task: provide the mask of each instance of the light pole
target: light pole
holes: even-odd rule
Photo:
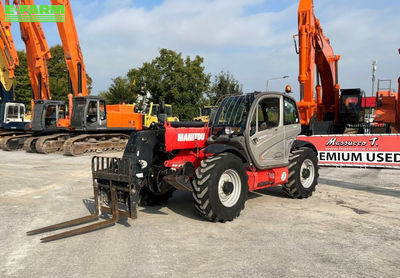
[[[268,79],[267,78],[266,85],[266,90],[268,93],[269,87],[269,82],[270,80],[283,79],[289,78],[289,76],[283,76],[281,77],[276,77]]]
[[[377,69],[377,62],[378,61],[374,60],[372,62],[372,95],[370,96],[374,96],[375,80],[375,73]]]

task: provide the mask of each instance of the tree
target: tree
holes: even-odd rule
[[[61,45],[57,45],[50,48],[50,53],[51,51],[52,58],[47,62],[50,81],[50,90],[52,97],[52,99],[57,100],[62,100],[67,101],[68,97],[68,71],[64,57],[64,51]],[[87,83],[88,93],[90,94],[92,87],[92,80],[87,73]]]
[[[229,71],[227,72],[221,71],[219,74],[214,76],[214,80],[210,91],[206,94],[208,98],[210,105],[215,105],[219,101],[225,96],[230,95],[238,95],[242,94],[242,86],[233,76]]]
[[[14,95],[16,100],[25,102],[30,110],[30,101],[32,96],[31,85],[28,73],[26,53],[23,51],[17,51],[18,56],[19,60],[19,66],[15,70],[14,91]]]
[[[143,94],[147,91],[151,92],[153,102],[158,103],[162,101],[169,104],[173,105],[174,114],[179,116],[180,119],[191,119],[198,115],[198,109],[203,93],[208,90],[210,82],[210,75],[204,73],[204,68],[202,65],[204,59],[197,55],[192,61],[189,56],[183,59],[181,53],[177,53],[172,50],[164,49],[160,49],[159,56],[154,59],[149,63],[145,63],[139,68],[129,70],[127,76],[135,94]]]
[[[108,104],[118,104],[123,102],[126,103],[134,103],[135,101],[135,97],[133,91],[132,85],[129,82],[128,78],[119,76],[119,77],[112,79],[113,82],[108,89],[108,91],[104,91],[100,92],[99,96],[105,98]]]
[[[49,73],[51,98],[57,100],[61,100],[68,101],[68,71],[64,56],[64,50],[59,44],[50,48],[52,58],[47,63]],[[30,109],[30,102],[32,98],[32,89],[28,73],[28,65],[25,51],[18,51],[19,66],[15,71],[14,93],[16,100],[27,102],[28,109]],[[90,95],[92,87],[92,80],[88,74],[86,74],[88,91]]]
[[[62,100],[67,101],[68,97],[68,72],[65,61],[63,48],[59,45],[57,45],[50,48],[52,58],[47,61],[50,83],[50,90],[52,99],[57,100]],[[17,51],[20,63],[19,67],[16,68],[15,73],[16,76],[14,84],[14,92],[16,100],[23,101],[27,103],[28,108],[30,108],[30,101],[32,97],[31,89],[31,85],[28,73],[28,69],[26,53],[25,51]],[[88,74],[87,77],[87,86],[89,94],[90,94],[92,87],[92,80]]]

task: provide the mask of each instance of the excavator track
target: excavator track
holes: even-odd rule
[[[1,141],[0,142],[0,147],[2,150],[9,151],[13,151],[18,150],[23,148],[24,144],[24,143],[27,139],[28,138],[32,136],[31,134],[20,134],[22,135],[7,136],[3,137]]]
[[[66,140],[67,140],[73,135],[69,133],[61,133],[59,134],[55,134],[47,136],[43,136],[37,139],[35,146],[36,152],[44,154],[59,152],[63,151],[63,146]]]
[[[41,137],[37,136],[33,136],[31,137],[26,139],[24,143],[23,148],[26,152],[34,153],[38,152],[36,150],[36,141]]]
[[[66,140],[63,146],[64,154],[65,155],[75,156],[80,155],[87,153],[98,153],[112,151],[123,151],[126,145],[130,135],[124,134],[119,134],[107,133],[105,134],[85,134],[70,138]]]

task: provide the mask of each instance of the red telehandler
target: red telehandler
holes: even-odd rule
[[[50,241],[91,231],[115,224],[121,215],[136,219],[138,202],[148,204],[167,200],[175,189],[184,190],[192,192],[195,207],[202,216],[210,221],[219,222],[231,221],[238,216],[244,207],[248,192],[268,187],[281,185],[290,197],[302,199],[311,196],[318,182],[318,170],[316,149],[312,144],[295,139],[302,129],[295,100],[286,94],[276,93],[254,93],[227,97],[219,106],[211,127],[201,122],[179,122],[156,124],[148,130],[132,132],[122,158],[93,157],[92,166],[95,214],[28,232],[29,235],[46,232],[97,220],[102,213],[109,213],[113,216],[107,220],[80,228],[44,238],[43,241]]]

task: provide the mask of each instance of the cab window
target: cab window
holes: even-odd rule
[[[66,107],[65,105],[61,105],[60,107],[59,105],[58,115],[58,119],[65,119],[66,117]]]
[[[89,104],[87,118],[87,122],[89,123],[93,123],[97,121],[97,101],[90,101]]]
[[[284,98],[284,125],[288,125],[295,124],[299,123],[299,119],[298,112],[296,106],[296,104],[292,99]]]
[[[257,106],[257,111],[253,115],[251,123],[251,128],[250,135],[254,135],[257,132],[273,128],[278,127],[280,119],[279,112],[280,98],[266,98],[261,100]]]
[[[100,118],[101,120],[105,120],[106,118],[106,106],[105,101],[100,101],[99,109],[100,113]]]
[[[16,106],[9,106],[8,109],[7,117],[10,118],[17,119],[18,117],[18,107]]]

